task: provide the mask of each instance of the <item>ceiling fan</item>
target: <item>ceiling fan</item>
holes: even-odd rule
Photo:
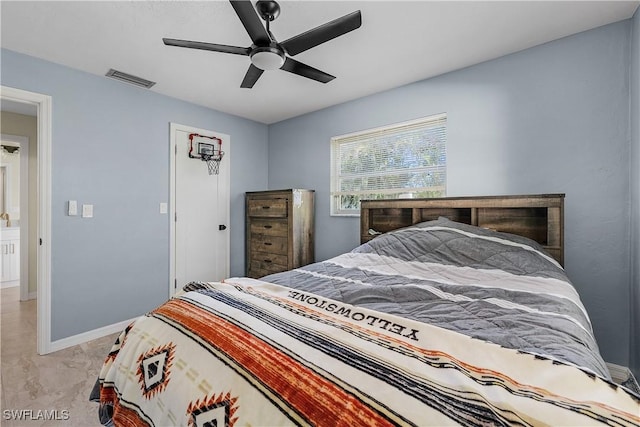
[[[241,84],[241,88],[252,88],[264,71],[269,70],[279,69],[324,83],[331,81],[336,77],[315,68],[292,59],[291,57],[361,27],[361,14],[359,10],[329,22],[279,43],[270,31],[270,22],[276,19],[280,12],[280,7],[275,0],[260,0],[256,2],[257,14],[250,1],[239,1],[229,0],[252,41],[252,45],[246,48],[212,43],[165,38],[163,38],[164,45],[197,49],[248,56],[251,60],[251,64]],[[261,24],[258,14],[266,23],[266,28]]]

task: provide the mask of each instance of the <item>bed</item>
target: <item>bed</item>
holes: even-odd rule
[[[350,252],[297,269],[256,279],[230,278],[218,283],[198,282],[188,283],[179,295],[126,327],[109,353],[90,398],[100,403],[99,418],[104,425],[274,426],[295,425],[581,425],[601,424],[625,426],[640,425],[640,396],[612,381],[594,339],[589,317],[564,270],[564,194],[362,201],[360,224],[361,245]]]

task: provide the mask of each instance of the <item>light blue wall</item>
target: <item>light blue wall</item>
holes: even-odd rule
[[[273,125],[269,129],[269,185],[270,189],[295,187],[316,189],[316,254],[319,261],[355,247],[359,243],[357,218],[329,217],[329,140],[333,136],[444,112],[448,114],[448,196],[566,192],[566,269],[579,291],[590,314],[602,353],[608,361],[628,365],[630,325],[629,285],[630,281],[629,160],[629,96],[630,20],[586,32],[465,69],[360,99]]]
[[[631,287],[632,314],[631,343],[630,359],[632,369],[636,378],[640,378],[640,9],[638,9],[633,18],[631,49],[631,106],[630,113],[631,135],[631,207],[632,245],[631,258],[632,262]]]
[[[159,214],[159,202],[169,202],[169,123],[173,122],[218,131],[231,136],[231,275],[244,275],[244,191],[264,188],[267,177],[268,130],[266,125],[173,99],[153,92],[6,50],[1,50],[1,84],[52,96],[52,341],[132,318],[148,311],[166,300],[169,280],[169,216]],[[71,199],[94,205],[94,219],[71,217],[65,214],[66,202]]]

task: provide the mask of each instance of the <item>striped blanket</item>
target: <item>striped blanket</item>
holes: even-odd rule
[[[99,401],[102,424],[170,426],[399,425],[640,425],[640,396],[612,382],[598,350],[586,311],[563,269],[531,240],[440,219],[388,233],[336,258],[260,279],[232,278],[220,283],[190,283],[181,294],[129,326],[117,340],[103,367],[91,398]]]
[[[133,323],[119,338],[100,373],[100,400],[114,425],[197,426],[233,426],[340,425],[349,426],[416,425],[583,425],[599,423],[624,426],[640,424],[640,403],[637,398],[607,381],[572,366],[475,339],[445,329],[252,279],[231,279],[222,283],[191,284],[189,290]]]

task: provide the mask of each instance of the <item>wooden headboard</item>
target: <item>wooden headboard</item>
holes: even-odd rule
[[[445,217],[454,221],[508,233],[524,236],[541,244],[549,254],[555,258],[560,264],[564,266],[564,194],[543,194],[537,195],[458,197],[419,199],[367,200],[361,201],[360,229],[361,243],[365,243],[375,237],[369,230],[383,233],[422,222]]]

